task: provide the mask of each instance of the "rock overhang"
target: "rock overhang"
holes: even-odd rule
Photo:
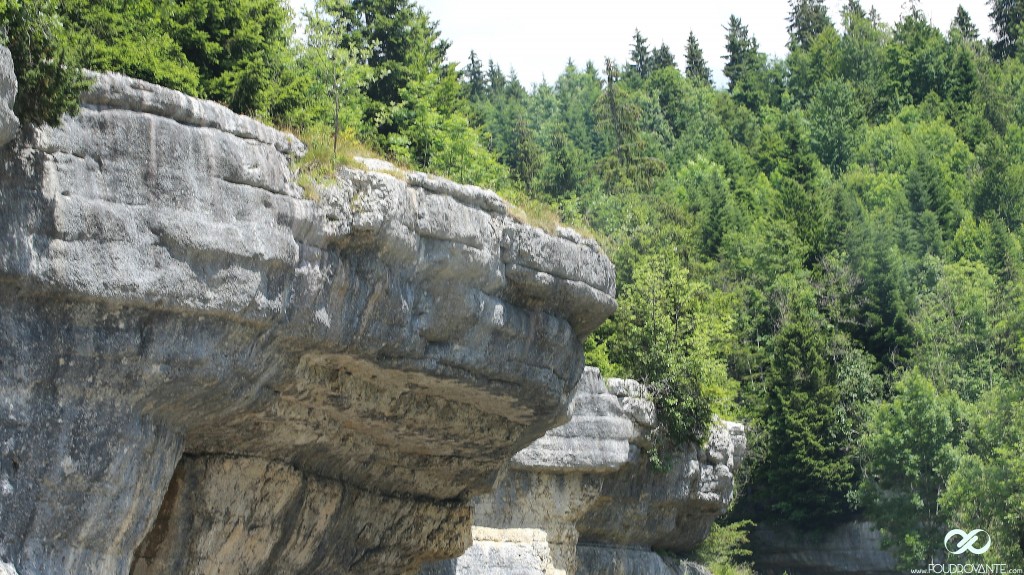
[[[734,494],[733,478],[747,450],[744,425],[716,419],[706,445],[683,444],[661,454],[670,461],[666,469],[655,469],[647,454],[658,431],[657,414],[648,389],[633,379],[603,378],[597,368],[587,367],[574,393],[568,422],[552,430],[516,454],[502,473],[492,492],[474,498],[473,546],[461,557],[428,565],[419,575],[469,575],[516,572],[544,575],[608,575],[624,573],[677,573],[696,566],[686,562],[663,560],[662,553],[688,553],[706,538],[715,520],[726,512]]]
[[[123,525],[120,540],[101,544],[104,529],[88,516],[116,498],[92,482],[139,483],[165,490],[180,457],[237,457],[283,465],[298,474],[385,497],[456,504],[489,489],[500,467],[513,453],[561,421],[583,366],[581,339],[614,311],[614,269],[594,243],[566,230],[550,235],[515,220],[494,193],[423,174],[391,175],[345,169],[308,200],[289,169],[290,157],[304,150],[298,140],[216,105],[117,74],[95,75],[79,115],[57,127],[29,129],[3,149],[0,195],[0,305],[4,310],[0,381],[7,394],[0,425],[4,460],[21,462],[4,473],[16,496],[0,501],[13,523],[0,541],[0,552],[44,572],[79,564],[79,572],[122,572],[163,502],[115,506],[108,514]],[[32,520],[46,494],[30,486],[44,480],[77,487],[45,504],[80,529],[67,532]],[[75,444],[61,437],[110,433]],[[75,462],[90,458],[92,471],[82,476]],[[52,475],[65,459],[70,472]],[[61,544],[79,551],[52,554]]]

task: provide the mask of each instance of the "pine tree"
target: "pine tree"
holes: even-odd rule
[[[808,49],[815,37],[827,27],[833,25],[828,15],[824,0],[790,0],[791,11],[787,19],[789,23],[787,30],[791,36],[787,46],[790,51],[798,49]]]
[[[685,59],[685,76],[698,84],[711,85],[712,81],[712,73],[703,55],[697,39],[691,29],[688,38]]]
[[[630,69],[642,78],[647,78],[651,71],[651,55],[647,45],[647,41],[637,29],[634,35],[634,40],[631,51],[631,60]]]
[[[979,31],[973,22],[970,16],[961,4],[959,5],[950,30],[957,30],[961,34],[963,38],[970,40],[977,40],[979,36]]]

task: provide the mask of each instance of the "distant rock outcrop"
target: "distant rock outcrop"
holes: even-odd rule
[[[667,472],[655,471],[641,447],[647,445],[656,422],[653,404],[646,397],[645,389],[635,381],[616,379],[603,380],[598,370],[587,367],[570,406],[571,419],[518,453],[497,481],[494,491],[474,499],[473,546],[460,558],[428,566],[420,575],[479,575],[501,573],[540,575],[602,575],[703,573],[702,568],[684,562],[664,560],[656,551],[686,552],[692,549],[706,537],[714,520],[726,511],[733,494],[733,473],[745,453],[746,441],[742,425],[726,422],[716,423],[707,446],[692,445],[671,454],[672,466]]]
[[[288,161],[304,149],[298,140],[221,107],[128,77],[96,75],[79,114],[56,128],[25,129],[18,143],[0,151],[0,559],[22,575],[416,573],[424,562],[456,556],[470,545],[470,499],[491,489],[499,472],[512,455],[566,419],[566,409],[583,368],[582,339],[614,311],[614,268],[594,243],[564,229],[552,235],[514,220],[494,193],[421,174],[394,176],[347,169],[310,197],[297,186]],[[13,80],[0,55],[0,134],[11,125],[3,115]]]

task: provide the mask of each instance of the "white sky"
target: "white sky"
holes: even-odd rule
[[[439,25],[443,37],[452,42],[448,57],[463,66],[474,49],[482,61],[494,60],[506,74],[513,68],[526,87],[544,80],[553,84],[570,58],[579,67],[591,60],[600,65],[607,55],[621,64],[627,62],[634,30],[639,29],[652,49],[663,42],[668,45],[682,68],[687,36],[693,30],[719,85],[723,85],[724,26],[731,13],[739,16],[759,43],[762,51],[781,57],[786,53],[788,0],[418,0]],[[919,0],[919,6],[940,30],[947,31],[959,4],[963,4],[984,37],[991,37],[987,0]],[[860,1],[867,10],[873,3],[886,23],[894,24],[905,11],[903,0]],[[825,0],[834,22],[839,23],[839,10],[846,0]],[[310,4],[313,0],[290,0],[294,7]]]

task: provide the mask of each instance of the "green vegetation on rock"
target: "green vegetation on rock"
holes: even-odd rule
[[[79,105],[78,95],[87,85],[79,68],[79,61],[56,13],[55,2],[51,0],[0,0],[0,43],[11,51],[15,74],[19,80],[18,92],[14,105],[14,112],[24,124],[57,124],[64,113],[76,114]]]

